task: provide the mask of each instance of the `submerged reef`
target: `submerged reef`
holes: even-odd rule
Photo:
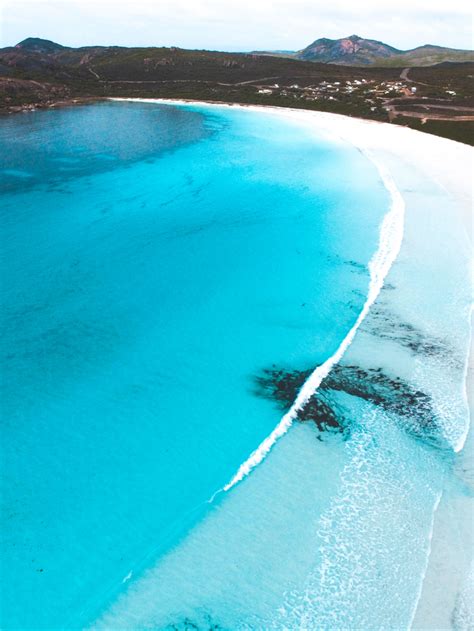
[[[330,432],[348,435],[350,431],[350,424],[346,410],[338,401],[338,392],[361,399],[381,408],[401,420],[407,430],[419,436],[433,440],[437,439],[437,425],[430,397],[412,386],[398,377],[392,377],[383,372],[382,368],[363,368],[358,366],[338,364],[334,367],[305,406],[298,413],[297,419],[302,422],[314,422],[320,432]],[[284,410],[289,408],[297,396],[298,392],[313,370],[285,370],[274,367],[266,370],[254,378],[255,385],[254,393],[258,396],[273,400]]]

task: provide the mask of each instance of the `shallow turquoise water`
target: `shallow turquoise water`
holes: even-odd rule
[[[456,199],[431,179],[399,160],[386,158],[397,177],[407,207],[404,237],[400,253],[389,273],[384,286],[338,368],[353,371],[344,391],[330,391],[333,404],[350,429],[345,437],[320,434],[313,424],[294,424],[257,468],[215,504],[176,546],[168,551],[95,621],[92,627],[102,629],[273,629],[370,630],[410,628],[416,612],[430,552],[435,514],[442,496],[454,504],[473,493],[463,466],[462,444],[469,422],[464,391],[471,293],[470,268],[471,251],[462,226],[456,220]],[[360,396],[356,370],[363,375],[363,385],[383,384],[386,408],[378,400]],[[305,356],[292,365],[307,369]],[[285,356],[276,364],[285,368]],[[436,594],[424,595],[430,602]],[[453,628],[460,628],[453,616]]]
[[[213,508],[206,502],[227,480],[280,419],[281,412],[272,402],[255,396],[254,377],[267,367],[306,368],[322,362],[336,350],[364,303],[368,282],[367,264],[377,244],[379,224],[389,201],[375,168],[356,149],[315,137],[299,124],[256,112],[201,107],[183,108],[152,104],[109,103],[12,117],[0,121],[0,157],[2,265],[2,474],[2,510],[6,534],[2,548],[2,627],[7,628],[72,628],[90,624],[132,582],[181,540]]]

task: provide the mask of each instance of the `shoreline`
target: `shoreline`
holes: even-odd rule
[[[388,157],[404,161],[421,170],[428,178],[436,181],[449,193],[457,199],[460,219],[464,225],[466,237],[472,247],[474,239],[474,219],[471,208],[472,200],[472,189],[470,183],[470,176],[474,162],[474,150],[470,145],[431,134],[386,122],[347,116],[340,114],[304,109],[223,102],[203,101],[187,99],[163,99],[123,97],[108,97],[107,100],[117,102],[135,102],[165,104],[182,104],[194,106],[207,106],[260,111],[299,120],[306,123],[312,118],[317,131],[324,132],[333,139],[337,138],[373,155],[383,167]],[[415,147],[411,141],[418,140],[419,146]]]
[[[203,105],[224,108],[246,108],[310,123],[316,132],[357,147],[388,172],[403,195],[404,185],[407,193],[412,192],[405,181],[403,171],[416,172],[423,183],[433,182],[440,186],[454,202],[455,221],[463,228],[464,246],[472,251],[473,241],[472,195],[470,175],[474,159],[474,151],[468,145],[411,129],[382,122],[353,118],[337,114],[296,109],[176,99],[113,99],[111,100],[171,104]],[[463,605],[460,601],[469,570],[469,552],[473,538],[467,523],[471,509],[469,500],[455,502],[444,492],[434,510],[429,554],[416,605],[413,612],[411,628],[449,628],[456,624],[456,613]],[[474,472],[469,462],[474,440],[472,423],[459,445],[458,469],[469,469],[467,484],[474,484]],[[474,372],[474,352],[471,335],[470,347],[466,348],[465,369],[466,376],[464,397],[472,419],[474,415],[474,385],[470,377]],[[416,212],[416,207],[407,205],[406,213]],[[453,540],[453,528],[461,535]]]
[[[381,123],[395,127],[411,128],[407,125],[394,123],[390,117],[386,120],[381,120],[376,118],[353,116],[349,113],[343,114],[314,109],[307,107],[293,107],[281,105],[264,105],[260,104],[220,101],[200,100],[181,98],[123,97],[93,96],[79,96],[75,97],[66,97],[59,99],[33,102],[15,105],[7,105],[0,107],[0,117],[15,114],[66,107],[77,105],[83,105],[109,101],[132,101],[192,104],[204,104],[214,106],[227,106],[270,110],[271,109],[304,113],[327,114],[366,122]],[[453,140],[448,136],[439,135],[435,132],[430,132],[412,129],[426,135],[444,138],[465,146],[474,146],[471,141],[461,142],[457,140]],[[460,118],[449,122],[456,122]]]
[[[51,101],[41,101],[29,103],[21,105],[10,105],[0,109],[0,116],[8,116],[14,114],[18,114],[58,108],[92,104],[109,100],[107,97],[77,97],[73,98],[67,98]]]
[[[436,149],[447,149],[457,147],[457,154],[463,153],[474,166],[474,149],[470,145],[436,135],[383,121],[355,117],[329,112],[298,108],[211,101],[204,100],[127,97],[107,97],[100,99],[115,102],[135,102],[165,104],[179,104],[195,106],[207,106],[260,111],[302,120],[307,123],[310,117],[314,119],[315,127],[320,131],[329,132],[334,140],[334,135],[340,139],[368,151],[391,151],[399,158],[405,159],[418,166],[427,156],[423,151],[427,146],[417,150],[415,159],[408,154],[415,149],[408,142],[417,138],[426,145],[434,139],[436,144],[440,143]],[[448,191],[463,198],[464,222],[469,239],[473,242],[474,221],[467,206],[472,198],[472,191],[469,184],[469,168],[464,167],[464,172],[456,174],[454,165],[443,155],[441,161],[433,159],[439,156],[431,154],[425,173],[438,181]],[[403,134],[410,152],[401,152],[395,143]],[[386,137],[380,138],[376,130],[384,130]],[[373,136],[363,134],[370,129],[374,132]],[[387,145],[387,141],[394,141],[394,146]],[[448,169],[445,163],[449,163]]]

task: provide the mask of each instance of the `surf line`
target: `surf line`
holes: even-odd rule
[[[390,208],[384,217],[380,226],[378,248],[368,264],[370,277],[367,299],[355,323],[349,331],[334,354],[322,364],[316,368],[303,385],[290,409],[282,418],[275,428],[240,466],[235,474],[228,483],[216,492],[208,502],[212,502],[220,492],[227,492],[246,477],[257,466],[261,463],[279,439],[287,433],[297,416],[314,394],[324,379],[335,365],[339,362],[352,342],[358,329],[381,291],[385,278],[398,255],[403,238],[405,209],[405,202],[388,170],[374,158],[370,152],[362,151],[376,167],[383,183],[390,195],[391,201]]]

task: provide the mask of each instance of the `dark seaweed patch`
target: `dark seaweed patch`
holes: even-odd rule
[[[280,409],[285,410],[289,409],[296,398],[299,390],[310,375],[312,371],[287,371],[279,369],[267,369],[259,376],[255,377],[256,386],[254,393],[258,396],[276,401]],[[298,420],[302,422],[314,422],[320,431],[345,432],[345,421],[341,410],[338,410],[334,402],[326,391],[320,389],[297,414]]]
[[[432,429],[434,416],[430,396],[414,388],[409,384],[398,377],[393,378],[385,374],[381,368],[373,369],[365,369],[355,366],[336,365],[320,386],[323,390],[341,391],[353,396],[364,399],[382,408],[399,416],[412,418],[416,415],[417,423],[424,429]]]
[[[320,431],[329,431],[348,434],[350,430],[347,418],[336,401],[338,391],[362,399],[406,421],[402,424],[407,430],[427,438],[436,438],[437,425],[429,396],[413,387],[398,377],[391,377],[383,372],[381,368],[367,369],[350,365],[336,365],[323,381],[314,395],[298,414],[298,421],[313,421]],[[264,370],[262,374],[255,378],[255,394],[276,401],[281,408],[288,409],[294,401],[301,387],[310,375],[313,370],[289,371],[274,368]]]

